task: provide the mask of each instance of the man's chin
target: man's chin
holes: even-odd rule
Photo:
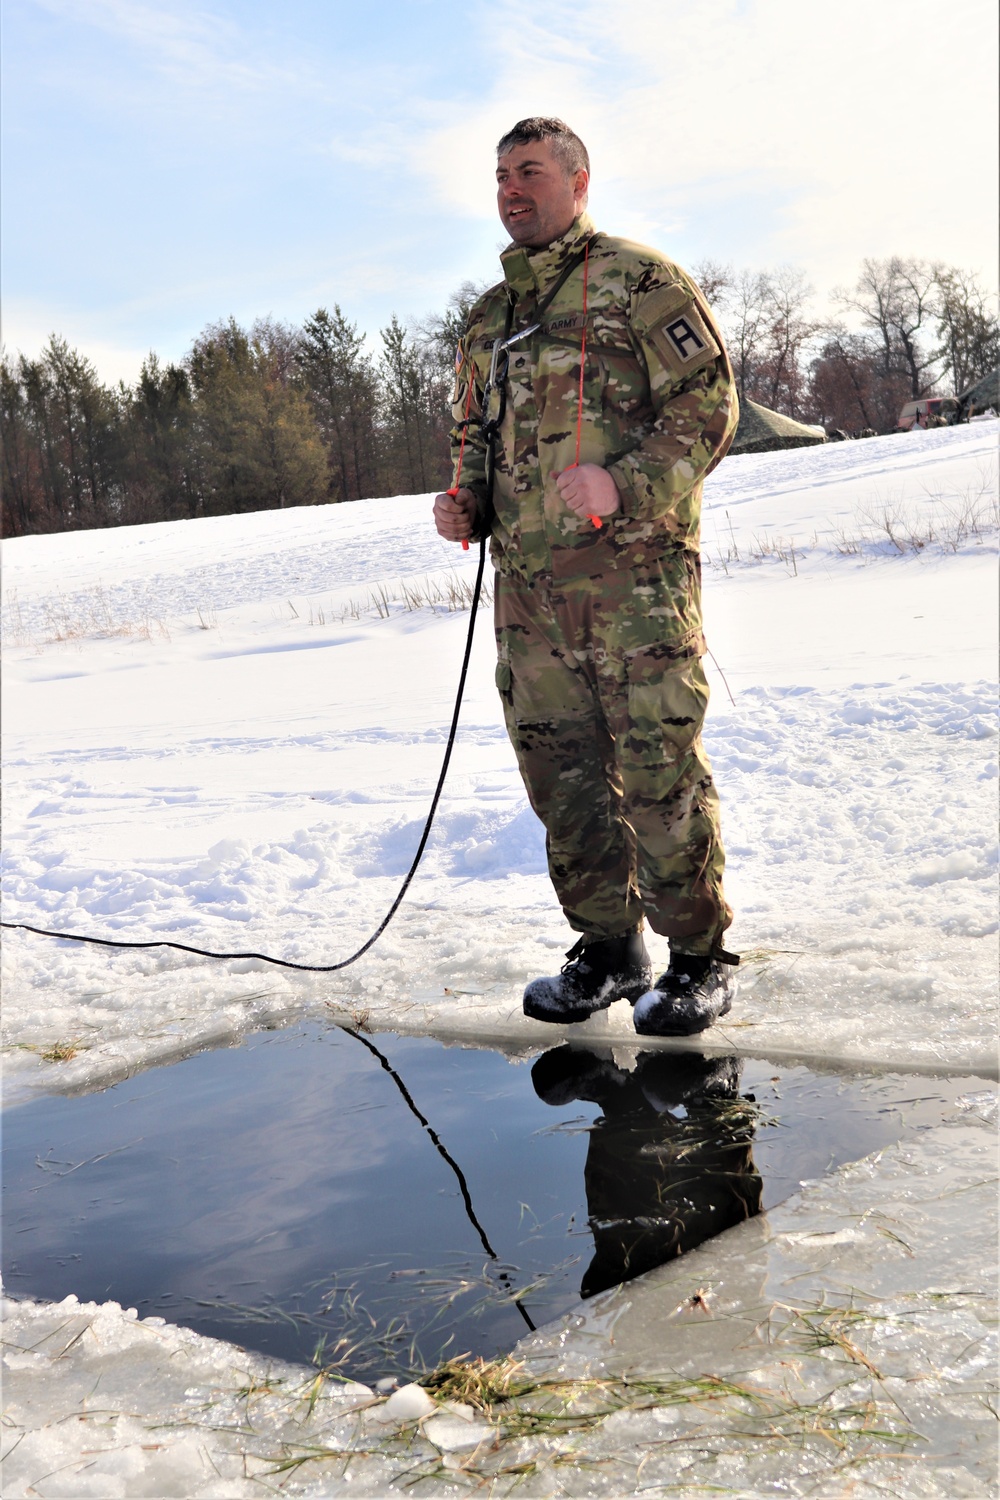
[[[533,214],[531,217],[506,223],[505,227],[513,242],[518,245],[530,247],[537,242],[542,228]]]

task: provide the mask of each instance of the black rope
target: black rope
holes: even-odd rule
[[[255,951],[217,952],[168,940],[133,941],[108,939],[76,933],[45,929],[27,923],[0,921],[0,927],[26,931],[69,941],[116,948],[147,949],[161,946],[209,958],[230,960],[253,959],[294,970],[331,973],[346,968],[355,962],[375,944],[391,922],[403,900],[419,865],[426,846],[443,789],[456,737],[460,713],[471,656],[476,618],[482,590],[489,527],[484,527],[479,540],[479,560],[471,604],[469,625],[458,686],[444,757],[421,837],[410,867],[392,904],[373,934],[349,957],[337,963],[324,965],[298,963]],[[493,465],[491,461],[488,471],[488,505],[492,495]]]
[[[426,1131],[438,1152],[456,1176],[464,1203],[467,1216],[475,1229],[488,1256],[495,1262],[499,1262],[499,1256],[492,1246],[475,1212],[468,1184],[462,1169],[448,1151],[427,1119],[418,1108],[403,1080],[383,1053],[376,1046],[357,1031],[341,1023],[337,1023],[340,1029],[366,1047],[379,1061],[381,1066],[395,1082],[407,1106]],[[497,1275],[517,1307],[519,1312],[531,1331],[536,1331],[536,1326],[518,1296],[509,1276],[500,1270]]]

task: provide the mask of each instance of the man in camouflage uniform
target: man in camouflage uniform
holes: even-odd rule
[[[582,142],[560,120],[530,119],[514,127],[498,144],[498,207],[513,243],[501,254],[505,279],[474,304],[459,350],[453,440],[456,456],[466,431],[460,489],[434,501],[438,533],[455,542],[489,531],[496,578],[497,679],[509,732],[532,805],[546,827],[549,873],[570,926],[581,935],[560,975],[530,982],[523,997],[526,1014],[555,1022],[580,1021],[622,996],[635,1003],[635,1029],[643,1034],[685,1034],[701,1030],[730,1008],[735,960],[720,942],[733,917],[724,895],[718,800],[700,737],[708,696],[700,604],[699,524],[702,480],[727,451],[738,417],[731,367],[701,292],[682,270],[654,250],[597,232],[585,212],[590,166]],[[671,940],[671,968],[654,984],[641,930],[644,921]],[[484,399],[496,419],[501,382],[506,404],[496,437],[492,507],[488,509],[489,443],[480,428]],[[493,390],[486,391],[497,340]]]

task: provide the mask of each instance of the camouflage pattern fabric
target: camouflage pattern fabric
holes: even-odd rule
[[[680,548],[634,573],[611,573],[596,590],[591,578],[531,587],[515,575],[500,574],[496,579],[497,678],[507,727],[531,803],[546,828],[549,874],[573,930],[608,938],[641,925],[644,915],[655,932],[684,941],[686,951],[711,953],[733,918],[722,891],[724,853],[720,835],[718,800],[700,734],[709,694],[700,659],[704,644],[698,621],[696,558]]]
[[[641,925],[642,919],[692,953],[714,952],[732,916],[723,894],[718,802],[700,735],[709,693],[699,658],[704,651],[700,603],[699,529],[702,479],[724,455],[739,419],[731,368],[704,299],[684,272],[653,250],[602,235],[591,240],[580,462],[601,464],[615,477],[623,508],[599,529],[568,510],[554,481],[575,457],[583,313],[583,266],[570,275],[542,316],[542,328],[509,350],[507,406],[498,441],[491,551],[496,570],[497,678],[510,734],[532,805],[546,826],[550,875],[571,927],[584,933],[611,937]],[[456,424],[463,419],[471,379],[473,422],[481,409],[494,340],[503,334],[513,296],[512,333],[531,326],[538,304],[595,230],[583,214],[565,235],[540,251],[511,247],[501,256],[507,278],[474,306],[462,344],[454,400]],[[485,497],[486,449],[475,424],[469,430],[460,482]]]
[[[605,466],[618,484],[623,510],[598,529],[568,509],[555,486],[556,475],[575,461],[583,294],[583,266],[571,274],[543,316],[543,328],[509,350],[508,399],[498,447],[491,551],[497,570],[530,579],[579,577],[642,564],[679,544],[698,551],[702,479],[724,454],[736,430],[738,409],[731,369],[706,303],[690,277],[655,251],[601,234],[593,241],[589,255],[587,339],[580,462]],[[474,384],[461,481],[481,498],[485,495],[486,449],[476,425],[495,339],[504,335],[508,295],[515,297],[512,334],[532,325],[538,303],[595,231],[583,214],[565,235],[540,251],[515,246],[502,254],[506,279],[475,303],[462,343],[453,406],[456,424],[464,418],[470,378]],[[457,425],[452,435],[456,457],[462,431]]]

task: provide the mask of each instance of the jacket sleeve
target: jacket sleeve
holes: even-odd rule
[[[636,293],[630,320],[631,339],[647,369],[653,418],[640,444],[608,467],[619,489],[622,514],[637,520],[657,520],[674,510],[724,456],[736,432],[738,405],[732,369],[721,338],[706,304],[688,280],[678,279]]]

